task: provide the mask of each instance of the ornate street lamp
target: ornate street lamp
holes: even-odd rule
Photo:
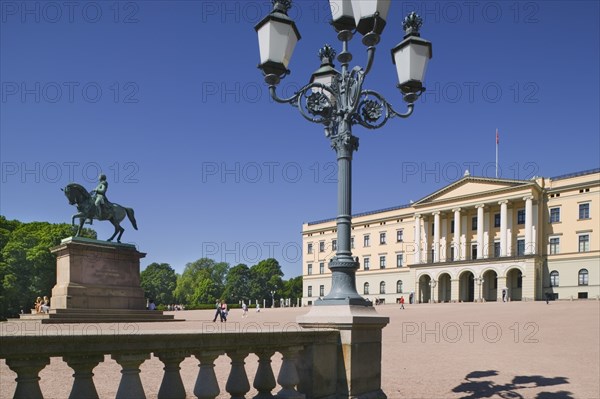
[[[392,117],[406,118],[412,114],[415,102],[425,90],[423,83],[427,62],[431,57],[431,43],[420,38],[419,31],[423,20],[412,12],[404,21],[405,36],[403,41],[392,50],[392,57],[398,71],[399,87],[407,106],[406,113],[399,113],[376,91],[363,89],[363,83],[373,64],[375,51],[384,27],[391,0],[330,0],[334,27],[342,44],[342,51],[336,56],[342,71],[336,71],[333,62],[337,52],[328,44],[319,51],[321,66],[312,75],[309,83],[289,98],[280,98],[276,92],[277,85],[289,73],[288,66],[294,47],[300,36],[295,24],[287,15],[292,0],[273,0],[273,11],[254,28],[258,33],[261,59],[259,67],[265,76],[271,96],[276,102],[289,104],[298,108],[303,117],[312,122],[324,125],[325,134],[336,152],[338,164],[338,192],[337,247],[336,256],[330,260],[329,267],[332,272],[332,288],[328,295],[314,305],[355,305],[372,306],[371,302],[365,300],[357,293],[355,275],[360,263],[352,255],[350,246],[351,234],[351,165],[353,152],[357,150],[359,141],[352,133],[352,126],[357,124],[370,129],[380,128]],[[364,68],[357,66],[350,69],[352,55],[347,48],[356,31],[363,35],[362,42],[367,48],[367,62]]]

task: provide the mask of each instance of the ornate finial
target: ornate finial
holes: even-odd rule
[[[420,36],[419,30],[423,24],[423,19],[419,15],[412,11],[408,16],[406,16],[403,22],[403,27],[405,31],[405,37],[412,36]]]
[[[272,0],[273,8],[274,11],[278,11],[283,13],[287,15],[287,11],[291,8],[292,4],[292,0]]]
[[[322,64],[326,64],[333,65],[333,61],[336,57],[336,53],[335,49],[328,44],[326,44],[319,50],[318,55],[322,63]]]

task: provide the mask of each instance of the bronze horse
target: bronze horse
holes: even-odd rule
[[[137,224],[134,216],[134,212],[132,208],[127,208],[107,201],[104,205],[102,218],[98,218],[97,210],[93,196],[82,186],[76,183],[69,183],[63,190],[68,200],[70,205],[76,205],[78,213],[72,216],[72,225],[75,225],[75,219],[79,217],[79,225],[76,236],[80,236],[85,221],[89,220],[91,225],[92,219],[101,220],[107,220],[111,222],[115,229],[114,234],[106,241],[112,241],[117,235],[117,242],[120,242],[121,237],[125,229],[119,223],[127,216],[133,227],[137,230]]]

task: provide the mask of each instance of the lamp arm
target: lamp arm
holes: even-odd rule
[[[364,73],[365,77],[370,71],[373,65],[376,47],[374,46],[369,46],[367,49],[367,61]]]
[[[294,105],[293,103],[296,101],[299,96],[300,92],[295,93],[294,95],[286,99],[282,98],[279,97],[276,92],[276,86],[274,85],[270,85],[269,88],[269,92],[273,100],[279,103],[288,103]]]
[[[393,117],[407,118],[413,113],[414,109],[414,103],[409,103],[407,106],[407,111],[404,113],[399,113],[393,109],[392,105],[386,102],[386,105],[390,113],[390,118]]]

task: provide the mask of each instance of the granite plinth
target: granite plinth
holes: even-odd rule
[[[138,251],[134,245],[102,241],[78,237],[69,237],[61,241],[60,245],[49,250],[57,256],[57,282],[52,290],[51,309],[48,314],[25,315],[21,317],[46,322],[74,322],[105,321],[110,322],[127,320],[132,321],[159,321],[156,319],[174,320],[173,315],[163,315],[161,311],[147,311],[145,294],[140,285],[140,261],[146,254]]]

